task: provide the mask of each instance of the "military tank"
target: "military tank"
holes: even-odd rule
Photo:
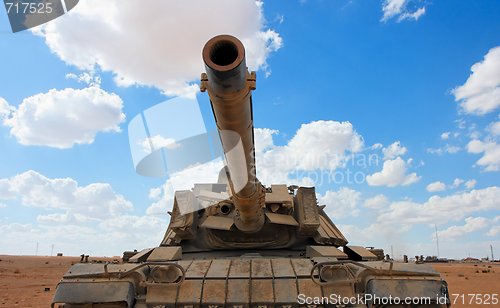
[[[123,263],[118,264],[82,262],[72,266],[59,283],[51,307],[213,307],[449,307],[449,299],[446,282],[429,265],[382,261],[366,247],[348,245],[348,241],[317,202],[315,188],[280,185],[263,186],[256,177],[252,103],[251,93],[256,87],[256,74],[248,71],[245,62],[245,51],[241,42],[233,36],[221,35],[213,38],[205,44],[202,54],[206,69],[201,78],[201,91],[208,93],[227,165],[220,171],[218,184],[194,184],[193,190],[176,191],[169,226],[160,246],[136,252],[126,252]],[[200,206],[203,200],[210,200],[209,206]]]

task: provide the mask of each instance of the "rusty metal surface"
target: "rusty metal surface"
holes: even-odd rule
[[[225,301],[226,279],[219,279],[217,280],[207,280],[204,282],[203,291],[202,302],[206,305],[225,305]]]
[[[246,232],[257,232],[264,223],[264,216],[262,210],[264,192],[260,189],[255,170],[255,156],[251,91],[255,88],[255,74],[247,71],[245,60],[245,50],[242,43],[235,37],[227,35],[220,35],[209,40],[205,45],[202,52],[202,57],[205,64],[206,74],[202,75],[201,90],[209,93],[213,112],[230,174],[229,183],[238,214],[234,222],[239,229]],[[230,151],[234,149],[236,145],[242,145],[242,153],[236,157],[232,156]],[[262,198],[262,203],[258,201]]]
[[[234,259],[236,260],[232,260],[230,269],[228,277],[231,278],[249,278],[250,276],[250,259]]]
[[[271,261],[268,259],[253,259],[251,263],[251,277],[254,278],[266,278],[273,277],[273,273],[271,265]]]
[[[307,246],[306,249],[306,256],[310,258],[319,257],[333,257],[339,259],[346,259],[348,258],[347,254],[346,254],[335,247],[331,246]]]
[[[84,304],[89,302],[102,303],[117,303],[121,302],[126,303],[127,307],[132,307],[134,302],[135,292],[133,284],[127,281],[116,281],[112,282],[82,282],[60,283],[57,288],[56,292],[54,296],[53,303],[61,303]]]
[[[199,226],[202,228],[206,228],[220,230],[226,230],[226,231],[230,230],[234,223],[233,219],[228,217],[218,216],[208,216],[206,220]]]
[[[206,275],[207,278],[226,278],[228,275],[229,268],[231,263],[231,260],[225,259],[217,259],[212,261],[211,265]]]
[[[149,249],[144,249],[136,254],[134,256],[130,257],[128,262],[132,263],[136,263],[145,261],[149,255],[153,250],[153,248],[147,248]]]
[[[295,279],[276,279],[274,283],[275,295],[275,304],[282,304],[297,303],[297,287]]]
[[[344,250],[349,257],[351,259],[357,261],[375,261],[377,260],[377,256],[364,247],[360,246],[346,246],[345,245]]]
[[[186,278],[179,283],[163,283],[145,282],[146,276],[134,282],[138,286],[143,284],[145,289],[136,291],[145,295],[135,300],[151,307],[157,306],[176,307],[190,305],[194,307],[232,307],[237,304],[246,307],[291,305],[296,308],[298,293],[311,297],[328,297],[333,293],[347,298],[356,295],[354,284],[361,284],[361,288],[357,288],[358,292],[369,292],[382,296],[400,294],[420,295],[432,292],[442,292],[446,286],[435,272],[426,265],[416,264],[395,264],[391,265],[386,262],[333,261],[315,264],[313,260],[305,258],[278,258],[247,257],[226,259],[182,261],[166,263],[184,267]],[[317,284],[316,279],[321,279],[321,274],[313,277],[307,275],[315,267],[324,266],[321,264],[332,265],[349,272],[352,277],[336,276],[339,281],[332,285],[327,283]],[[113,287],[120,282],[102,278],[90,278],[86,280],[87,285]],[[64,284],[79,287],[72,279],[65,279]],[[106,296],[103,301],[117,299],[112,296]],[[122,291],[115,293],[125,297]],[[154,263],[145,263],[154,267]],[[93,264],[83,264],[88,267]],[[67,291],[62,287],[61,292]]]
[[[182,247],[156,247],[151,253],[147,259],[148,262],[163,261],[180,260],[182,257]]]
[[[274,297],[274,287],[272,279],[255,279],[251,281],[252,299],[251,297],[252,303],[259,305],[264,305],[264,304],[268,305],[275,302]]]
[[[291,263],[290,259],[285,258],[283,259],[273,259],[271,260],[273,272],[276,277],[280,277],[284,278],[295,277],[295,273],[291,264]]]
[[[226,302],[229,305],[244,305],[248,307],[250,300],[250,280],[246,279],[228,279],[227,293]]]
[[[210,260],[194,260],[189,267],[186,272],[186,278],[204,278],[207,271],[212,261]]]
[[[300,224],[295,220],[294,216],[271,213],[266,213],[266,217],[269,219],[270,223],[277,224],[288,225],[293,226],[297,226]]]

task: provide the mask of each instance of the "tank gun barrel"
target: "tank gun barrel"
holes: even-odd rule
[[[228,180],[236,210],[235,224],[239,230],[246,232],[257,232],[264,224],[262,187],[256,177],[252,106],[252,100],[251,91],[255,89],[255,72],[249,73],[245,61],[245,51],[243,45],[237,38],[227,35],[220,35],[211,39],[205,44],[202,54],[206,72],[202,74],[201,91],[208,91],[217,127],[226,159],[229,172]]]

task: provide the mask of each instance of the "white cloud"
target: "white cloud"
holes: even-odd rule
[[[449,139],[450,135],[450,132],[445,132],[440,135],[440,136],[442,140],[446,140]]]
[[[469,153],[479,154],[483,153],[483,156],[475,163],[478,165],[484,167],[485,171],[500,171],[500,145],[494,141],[482,141],[475,139],[470,141],[467,145],[467,149]]]
[[[456,188],[457,187],[461,185],[463,182],[464,184],[464,180],[459,178],[455,178],[453,182],[452,187]]]
[[[389,200],[384,195],[380,194],[378,195],[373,197],[365,200],[364,205],[365,207],[373,209],[381,209],[389,205]]]
[[[6,204],[2,203],[0,203],[0,209],[6,208],[8,206]]]
[[[487,130],[494,136],[500,136],[500,121],[495,121],[497,122],[493,122],[488,126]]]
[[[270,130],[257,130],[256,137],[256,153],[257,175],[264,184],[279,183],[296,183],[300,185],[311,185],[315,183],[311,178],[319,175],[314,170],[334,170],[344,166],[349,158],[349,153],[355,153],[361,151],[363,147],[363,139],[354,129],[351,123],[347,122],[327,121],[316,121],[306,124],[302,124],[290,141],[285,146],[276,146],[272,141],[272,136],[277,132]],[[311,174],[300,172],[302,171],[311,171]]]
[[[446,153],[449,154],[453,154],[458,153],[461,149],[460,147],[452,145],[447,144],[443,147],[439,148],[428,148],[427,151],[428,153],[433,154],[442,155]]]
[[[468,189],[470,189],[474,188],[477,182],[475,179],[470,179],[472,180],[468,180],[466,183],[465,181],[465,187]]]
[[[382,6],[383,16],[380,20],[384,22],[390,19],[397,17],[398,23],[404,20],[411,19],[417,21],[426,11],[425,7],[421,7],[416,9],[414,8],[409,8],[409,4],[412,2],[418,2],[420,1],[396,0],[384,0]]]
[[[12,108],[4,98],[0,97],[0,122],[4,119],[8,117],[13,111],[13,106]]]
[[[104,183],[93,183],[86,186],[79,186],[77,182],[70,178],[58,178],[50,179],[32,170],[30,170],[8,179],[0,179],[0,200],[13,199],[20,200],[24,206],[37,207],[48,209],[55,209],[65,211],[65,215],[54,215],[41,218],[42,220],[61,221],[68,220],[75,215],[82,215],[90,219],[101,219],[107,217],[120,215],[132,209],[132,204],[121,195],[116,193],[112,188],[110,184]],[[83,219],[82,216],[75,216],[78,218]]]
[[[154,188],[150,189],[148,197],[152,200],[157,200],[161,198],[162,190],[161,188]]]
[[[168,223],[166,217],[131,215],[132,203],[114,191],[108,183],[93,183],[82,187],[74,180],[70,178],[48,178],[34,171],[28,171],[6,179],[0,179],[0,199],[9,199],[12,204],[17,203],[24,206],[44,208],[43,214],[39,214],[34,224],[22,224],[11,221],[7,218],[0,218],[0,246],[6,252],[13,254],[33,254],[35,245],[40,242],[40,254],[49,254],[53,243],[57,252],[62,252],[66,255],[78,255],[82,252],[96,256],[105,255],[111,256],[118,255],[123,251],[157,246],[160,242]]]
[[[418,21],[419,18],[425,14],[426,10],[426,8],[424,7],[422,7],[412,12],[405,12],[401,14],[398,18],[398,22],[401,21],[408,19],[412,19],[416,21]]]
[[[446,189],[446,185],[443,183],[439,181],[437,181],[432,183],[431,183],[427,185],[426,190],[429,192],[436,192],[443,191]]]
[[[279,49],[283,43],[278,33],[265,27],[262,2],[253,0],[236,1],[230,0],[216,0],[207,5],[205,1],[197,0],[184,1],[180,4],[174,1],[164,1],[144,0],[140,1],[98,0],[82,1],[67,15],[32,30],[43,37],[50,49],[66,63],[74,65],[83,70],[91,71],[97,66],[104,71],[114,72],[116,83],[121,86],[142,85],[157,87],[169,95],[188,95],[198,91],[198,87],[190,82],[197,81],[204,68],[201,57],[202,47],[211,37],[221,34],[230,34],[239,38],[245,44],[248,67],[253,70],[261,69],[268,70],[267,59],[271,53]]]
[[[318,195],[318,202],[321,204],[326,204],[327,206],[325,209],[330,217],[337,219],[342,218],[349,216],[358,216],[359,212],[358,205],[360,201],[361,197],[361,193],[349,188],[344,187],[336,191],[328,191],[323,195]]]
[[[444,230],[438,232],[439,239],[452,240],[465,236],[465,235],[488,227],[489,223],[488,219],[481,217],[466,217],[465,220],[465,224],[460,226],[451,226]]]
[[[415,173],[407,174],[407,163],[398,156],[395,160],[387,160],[384,162],[382,170],[366,177],[367,182],[371,186],[386,186],[393,187],[401,185],[406,186],[414,183],[422,178]]]
[[[400,141],[396,141],[389,146],[385,148],[381,149],[384,155],[384,160],[391,159],[393,159],[399,156],[405,155],[407,151],[407,147],[401,146]]]
[[[471,68],[471,74],[464,84],[456,88],[451,92],[455,95],[455,100],[459,103],[464,112],[470,114],[483,115],[493,111],[500,106],[500,46],[489,50],[482,62],[475,63]]]
[[[403,201],[393,202],[388,209],[378,216],[377,221],[389,224],[393,223],[400,224],[440,224],[445,223],[451,220],[457,221],[469,216],[473,213],[491,210],[500,210],[500,188],[494,186],[487,188],[458,193],[444,197],[438,196],[433,196],[423,203],[419,203],[410,201]]]
[[[486,235],[491,236],[498,236],[500,233],[500,216],[496,216],[492,221],[492,225],[493,225],[490,230],[486,233]]]
[[[89,87],[82,89],[75,89],[69,88],[62,90],[51,90],[46,93],[39,94],[26,98],[12,114],[4,120],[4,125],[10,127],[10,132],[22,145],[40,145],[63,149],[70,148],[76,144],[91,144],[94,140],[97,133],[102,132],[120,132],[119,124],[125,120],[125,116],[122,111],[123,102],[116,94],[107,92],[97,87]]]
[[[180,144],[176,143],[174,138],[166,138],[160,135],[155,135],[155,136],[148,138],[143,139],[145,140],[139,140],[138,143],[141,147],[144,152],[146,153],[150,153],[162,148],[173,149],[180,147]]]
[[[70,73],[66,74],[66,79],[71,80],[75,80],[80,83],[86,84],[88,86],[99,86],[101,83],[101,78],[98,76],[94,74],[96,73],[92,71],[90,72],[84,72],[77,75],[78,74]]]
[[[279,131],[266,128],[255,128],[254,130],[255,148],[256,153],[262,153],[270,149],[274,146],[273,139],[273,135],[275,135],[279,133]]]

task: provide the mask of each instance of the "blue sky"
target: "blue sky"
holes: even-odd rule
[[[316,185],[319,199],[352,244],[393,248],[395,257],[437,254],[433,228],[438,227],[441,257],[487,256],[490,244],[500,250],[500,144],[500,40],[500,4],[495,1],[422,1],[418,0],[356,1],[217,1],[209,8],[194,0],[178,5],[163,1],[114,1],[81,0],[78,6],[64,16],[32,30],[12,34],[5,12],[0,10],[0,56],[4,59],[0,73],[0,231],[0,253],[34,254],[38,242],[40,254],[50,254],[51,247],[66,254],[118,255],[125,250],[156,246],[165,231],[175,182],[203,182],[214,176],[212,167],[167,178],[148,178],[136,174],[130,151],[126,125],[140,112],[170,98],[182,95],[197,98],[206,124],[210,128],[210,108],[206,94],[197,92],[199,74],[203,71],[201,48],[210,37],[223,33],[235,35],[246,45],[248,66],[257,72],[257,90],[253,93],[259,179],[266,184],[276,183]],[[147,15],[140,6],[155,5],[157,9]]]

